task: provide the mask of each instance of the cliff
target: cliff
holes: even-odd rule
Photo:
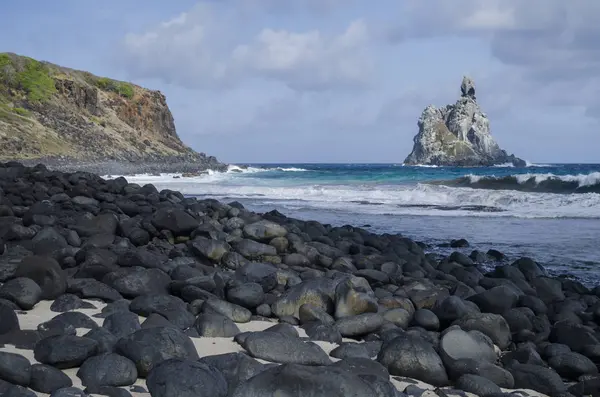
[[[134,84],[96,76],[88,72],[75,70],[11,53],[0,53],[0,160],[66,159],[76,162],[137,162],[141,163],[170,162],[195,163],[199,169],[223,167],[216,159],[194,151],[183,143],[177,135],[173,118],[162,92],[145,89]]]
[[[456,166],[487,166],[510,163],[516,166],[526,166],[525,161],[509,154],[500,148],[490,133],[490,124],[486,114],[482,112],[476,100],[474,83],[469,77],[464,77],[461,86],[461,96],[454,105],[450,105],[440,108],[430,105],[424,110],[418,122],[419,132],[414,138],[413,150],[403,163],[410,165],[420,164],[427,165]]]

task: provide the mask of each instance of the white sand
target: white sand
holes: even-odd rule
[[[191,338],[197,350],[200,357],[244,351],[232,338],[217,338],[203,337],[201,338]],[[49,311],[52,301],[41,301],[31,311],[17,313],[21,329],[26,330],[35,330],[39,324],[50,320],[61,313]],[[264,321],[252,321],[248,323],[237,324],[241,331],[262,331],[278,323]],[[93,315],[99,313],[106,304],[95,300],[85,300],[94,305],[97,309],[81,309],[75,310],[87,315],[101,327],[104,319],[93,317]],[[401,391],[411,384],[425,390],[434,390],[435,386],[416,380],[412,383],[391,379],[392,384]],[[19,349],[11,345],[5,345],[0,351],[18,353],[29,359],[32,364],[37,363],[33,356],[33,350]],[[74,368],[62,371],[71,378],[74,387],[84,389],[80,379],[76,375],[78,368]],[[316,343],[328,354],[339,345],[331,343],[318,341]],[[528,390],[520,390],[533,397],[547,397],[540,393]],[[145,379],[138,379],[135,385],[146,388]],[[135,397],[149,397],[149,393],[130,393]],[[90,329],[77,329],[77,335],[84,335]],[[302,338],[307,336],[303,329],[295,327]],[[344,342],[357,342],[350,339],[344,339]],[[50,396],[43,393],[35,393],[39,396]],[[143,322],[146,318],[139,316],[140,322]],[[438,397],[434,392],[431,397]],[[339,361],[335,358],[330,358],[334,361]],[[258,360],[264,363],[269,363],[263,360]],[[123,389],[129,390],[128,386]],[[503,389],[505,391],[515,391]]]

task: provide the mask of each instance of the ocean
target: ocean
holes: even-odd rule
[[[178,190],[190,196],[240,202],[253,211],[266,212],[274,209],[291,217],[336,225],[364,226],[368,230],[379,233],[398,233],[429,245],[432,252],[447,253],[451,250],[444,246],[453,239],[466,238],[471,246],[463,250],[466,254],[475,249],[483,251],[493,248],[505,253],[511,261],[523,256],[530,256],[555,274],[573,275],[588,285],[600,282],[600,164],[534,164],[521,168],[507,166],[469,168],[420,166],[405,166],[401,164],[247,164],[229,167],[228,172],[212,172],[194,177],[180,177],[174,174],[127,176],[129,182],[154,184],[157,188]]]

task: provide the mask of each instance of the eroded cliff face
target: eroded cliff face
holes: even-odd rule
[[[10,53],[0,53],[0,159],[66,158],[85,161],[104,160],[151,162],[173,157],[186,161],[196,161],[219,166],[217,159],[193,151],[178,138],[173,118],[163,94],[128,83],[95,76],[87,72],[74,70]]]
[[[525,162],[513,155],[509,155],[497,145],[490,132],[490,124],[486,114],[482,112],[476,100],[475,93],[475,84],[470,78],[464,77],[461,86],[461,96],[454,105],[450,105],[440,108],[430,105],[422,113],[418,122],[419,132],[414,138],[413,150],[405,160],[404,164],[413,164],[452,166],[488,166],[500,164],[511,163],[517,166],[524,166]]]

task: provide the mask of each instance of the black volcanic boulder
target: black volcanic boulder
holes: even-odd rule
[[[489,313],[471,313],[453,322],[453,325],[457,325],[461,328],[466,331],[476,330],[488,336],[501,349],[506,349],[509,345],[511,341],[511,333],[507,322],[501,315]]]
[[[153,397],[226,397],[228,393],[228,386],[225,378],[219,370],[211,366],[201,362],[178,359],[169,359],[157,364],[149,373],[146,382],[148,390]]]
[[[119,340],[116,346],[116,352],[121,355],[130,359],[135,363],[140,377],[146,377],[151,370],[159,363],[165,360],[173,358],[196,360],[198,359],[198,354],[194,345],[190,338],[181,331],[172,327],[153,327],[139,330],[128,336]]]
[[[399,336],[384,344],[381,349],[377,357],[377,361],[387,368],[390,374],[418,379],[436,386],[444,386],[448,384],[448,377],[441,359],[436,352],[431,344],[420,338],[406,334]]]
[[[199,226],[200,222],[184,210],[169,208],[160,208],[153,214],[151,222],[158,230],[169,230],[176,236],[188,235]]]
[[[0,379],[14,384],[26,386],[30,383],[31,375],[31,364],[28,359],[19,354],[4,352],[0,352]]]
[[[512,374],[514,378],[516,388],[522,388],[534,390],[544,394],[553,395],[561,392],[565,392],[567,388],[557,373],[551,369],[540,366],[528,364],[513,363],[507,368]]]
[[[202,313],[195,319],[194,327],[200,337],[223,337],[227,338],[236,336],[240,331],[236,324],[229,318],[221,314],[212,312],[213,313]]]
[[[42,290],[36,282],[26,277],[18,277],[8,281],[1,286],[0,287],[0,298],[6,299],[15,303],[23,310],[30,310],[41,300]]]
[[[153,313],[159,314],[181,329],[186,329],[193,325],[195,318],[187,309],[187,304],[179,298],[171,295],[162,294],[160,295],[145,295],[139,296],[132,300],[130,305],[129,310],[141,316],[148,316]]]
[[[5,303],[0,303],[0,335],[8,334],[10,332],[19,330],[20,328],[18,317],[13,309]],[[8,304],[12,304],[10,301]]]
[[[229,244],[223,241],[220,241],[203,237],[196,237],[195,239],[188,242],[188,247],[192,253],[200,258],[205,258],[215,262],[220,262],[222,257],[229,252],[230,248]]]
[[[275,238],[279,237],[283,237],[287,234],[287,230],[282,226],[276,223],[266,220],[262,220],[245,226],[243,229],[244,236],[250,239],[263,242],[268,242]]]
[[[104,276],[102,282],[113,288],[120,293],[123,297],[130,298],[134,298],[143,295],[167,294],[169,284],[171,279],[166,273],[159,269],[148,269],[141,267],[132,267],[128,268],[123,268],[109,273]]]
[[[71,311],[78,309],[95,309],[96,307],[91,303],[85,301],[73,294],[66,293],[61,295],[52,302],[50,309],[51,311],[60,313],[64,312]]]
[[[509,286],[504,285],[498,286],[472,296],[467,299],[468,300],[475,303],[480,308],[482,312],[500,314],[505,312],[515,306],[519,300],[519,293]]]
[[[488,345],[485,341],[477,337],[471,333],[466,332],[457,327],[444,332],[439,345],[440,356],[447,367],[451,367],[454,362],[465,359],[481,360],[493,363],[496,361],[496,355],[493,346]]]
[[[99,299],[105,302],[109,302],[118,301],[123,299],[122,295],[115,289],[93,278],[76,278],[68,280],[67,292],[74,294],[82,298],[93,299]]]
[[[117,354],[110,353],[88,358],[81,366],[77,372],[77,376],[82,380],[82,384],[87,387],[112,386],[125,386],[133,384],[137,379],[137,372],[136,365],[129,359]]]
[[[83,337],[79,337],[74,335],[58,335],[48,337],[43,339],[37,343],[34,349],[34,356],[37,361],[41,363],[50,365],[57,368],[62,369],[74,368],[79,366],[88,358],[97,353],[98,344],[95,340]]]
[[[221,371],[226,380],[230,393],[241,383],[253,377],[268,368],[268,366],[259,362],[259,361],[241,352],[236,352],[234,353],[228,353],[210,356],[206,356],[200,359],[199,362],[206,364]]]
[[[42,291],[41,298],[51,300],[56,298],[64,293],[67,287],[66,276],[63,270],[56,260],[49,257],[39,256],[30,256],[23,259],[17,268],[15,273],[15,277],[25,277],[33,280],[39,285]]]
[[[117,312],[110,315],[105,318],[102,327],[110,332],[118,339],[125,337],[142,328],[139,321],[138,315],[132,312],[126,311],[121,312]]]
[[[394,395],[378,393],[369,383],[358,376],[341,368],[332,366],[312,366],[293,364],[284,364],[264,371],[238,386],[231,397],[257,397],[282,395],[289,396],[318,397],[393,397]]]
[[[329,365],[331,361],[326,353],[317,345],[311,342],[305,342],[298,338],[287,336],[279,333],[266,331],[250,333],[242,343],[242,346],[252,357],[278,363],[291,363],[307,365]]]
[[[33,364],[31,367],[31,379],[29,385],[30,388],[35,391],[49,394],[59,389],[72,386],[72,380],[64,373],[60,370],[51,366],[43,364]]]

